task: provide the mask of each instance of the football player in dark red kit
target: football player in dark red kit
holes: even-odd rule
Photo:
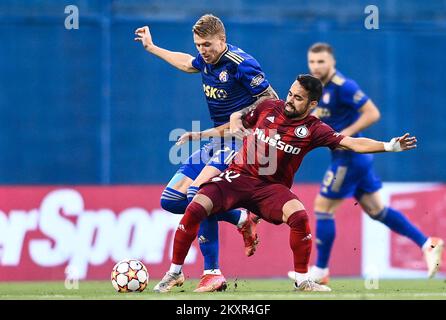
[[[342,148],[361,153],[410,150],[416,147],[416,138],[406,134],[401,137],[394,138],[389,142],[382,142],[366,138],[354,138],[341,135],[317,118],[309,114],[317,105],[322,93],[322,84],[320,80],[310,75],[299,75],[292,85],[285,101],[270,99],[260,104],[255,108],[245,108],[231,115],[230,127],[233,134],[247,133],[242,149],[228,169],[201,186],[200,190],[188,207],[185,214],[181,220],[175,234],[172,263],[170,269],[153,290],[157,292],[169,292],[172,287],[182,285],[184,278],[182,268],[186,256],[194,239],[196,238],[200,223],[210,215],[228,211],[233,208],[243,207],[257,214],[266,221],[275,224],[287,223],[290,227],[290,246],[294,256],[295,289],[303,291],[331,291],[329,287],[315,283],[308,275],[308,264],[311,252],[312,240],[307,212],[297,196],[290,189],[294,176],[306,153],[317,147]],[[252,128],[252,133],[245,128]]]

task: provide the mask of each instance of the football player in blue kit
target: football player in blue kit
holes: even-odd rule
[[[329,280],[329,272],[328,263],[333,243],[335,239],[335,226],[334,213],[343,200],[353,196],[361,206],[365,213],[373,219],[382,223],[393,231],[409,238],[422,249],[428,267],[428,277],[433,277],[440,267],[444,243],[442,239],[434,237],[427,237],[400,212],[391,207],[385,206],[381,200],[379,190],[382,186],[382,182],[375,173],[373,167],[373,154],[361,154],[344,150],[333,150],[331,154],[331,163],[323,179],[319,193],[315,200],[314,209],[316,220],[316,230],[317,258],[316,265],[310,269],[311,277],[320,284],[327,284]],[[332,47],[326,43],[316,43],[308,49],[308,64],[311,74],[320,79],[325,87],[315,115],[342,135],[354,137],[362,137],[362,131],[380,119],[380,111],[369,97],[361,90],[356,82],[346,77],[335,69],[335,60]],[[289,277],[294,279],[294,273],[290,270]]]
[[[233,138],[214,138],[221,135],[224,127],[229,120],[232,113],[249,106],[255,105],[268,98],[277,98],[276,94],[270,85],[258,62],[251,56],[239,48],[226,42],[226,35],[224,25],[220,19],[210,14],[206,14],[199,19],[192,28],[194,43],[199,53],[194,57],[186,53],[169,51],[155,45],[148,27],[137,28],[135,40],[142,43],[146,51],[164,60],[179,70],[189,73],[201,73],[204,93],[205,94],[210,116],[214,123],[214,128],[199,132],[187,132],[178,139],[178,144],[203,138],[210,138],[210,142],[192,154],[178,170],[166,187],[161,196],[161,206],[167,211],[178,214],[184,214],[186,207],[198,191],[201,184],[225,170],[234,157],[241,141]],[[226,221],[236,225],[243,236],[245,247],[245,253],[248,257],[253,254],[258,244],[255,218],[245,210],[236,209],[217,216],[211,217],[202,223],[198,235],[199,245],[204,258],[204,272],[196,292],[220,291],[226,289],[226,281],[219,268],[218,257],[218,221]]]

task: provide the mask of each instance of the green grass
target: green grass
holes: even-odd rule
[[[169,294],[156,294],[151,291],[157,280],[150,281],[149,286],[144,292],[122,294],[115,292],[109,281],[97,281],[79,282],[79,289],[66,290],[63,282],[6,282],[0,283],[0,300],[9,299],[17,300],[22,299],[32,300],[45,299],[54,299],[71,300],[86,299],[90,300],[97,299],[131,300],[136,299],[148,300],[153,299],[168,299],[172,300],[179,299],[185,300],[200,299],[221,300],[225,299],[248,300],[300,299],[298,300],[316,299],[320,300],[331,299],[437,299],[446,300],[446,280],[380,280],[378,289],[365,289],[364,280],[358,279],[333,279],[330,285],[333,291],[326,293],[305,293],[292,291],[292,282],[284,279],[243,279],[236,280],[230,279],[228,289],[224,292],[198,294],[192,292],[199,280],[189,280],[180,288],[176,288]]]

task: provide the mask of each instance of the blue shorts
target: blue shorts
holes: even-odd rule
[[[205,166],[208,165],[215,167],[222,172],[229,166],[242,144],[242,140],[237,140],[233,138],[219,139],[215,138],[211,138],[209,142],[205,144],[198,150],[194,152],[178,170],[177,173],[181,173],[193,180],[195,180]]]
[[[321,184],[320,193],[323,196],[332,199],[343,199],[353,196],[358,200],[366,193],[374,193],[382,187],[382,183],[380,179],[375,173],[373,169],[373,155],[369,154],[360,154],[349,151],[337,151],[332,151],[332,161],[327,171]]]

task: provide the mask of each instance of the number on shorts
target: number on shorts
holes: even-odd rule
[[[229,155],[225,158],[224,163],[228,165],[229,165],[237,154],[239,152],[237,152],[233,150],[232,150]]]
[[[339,192],[344,181],[347,171],[347,167],[345,166],[339,166],[336,171],[335,175],[332,170],[327,171],[325,175],[323,180],[323,184],[326,188],[330,187],[333,192]]]
[[[333,172],[330,170],[328,171],[327,171],[323,179],[323,180],[322,184],[326,187],[329,187],[331,184],[333,180],[334,176]]]
[[[232,182],[232,179],[238,178],[240,175],[240,173],[237,173],[233,171],[223,171],[219,176],[224,178],[225,179],[229,182]]]
[[[215,162],[220,163],[220,161],[219,157],[222,152],[226,152],[230,150],[232,150],[227,146],[225,146],[224,149],[220,149],[216,151],[213,155],[211,159],[212,162]],[[225,163],[226,163],[226,159],[222,162]]]

